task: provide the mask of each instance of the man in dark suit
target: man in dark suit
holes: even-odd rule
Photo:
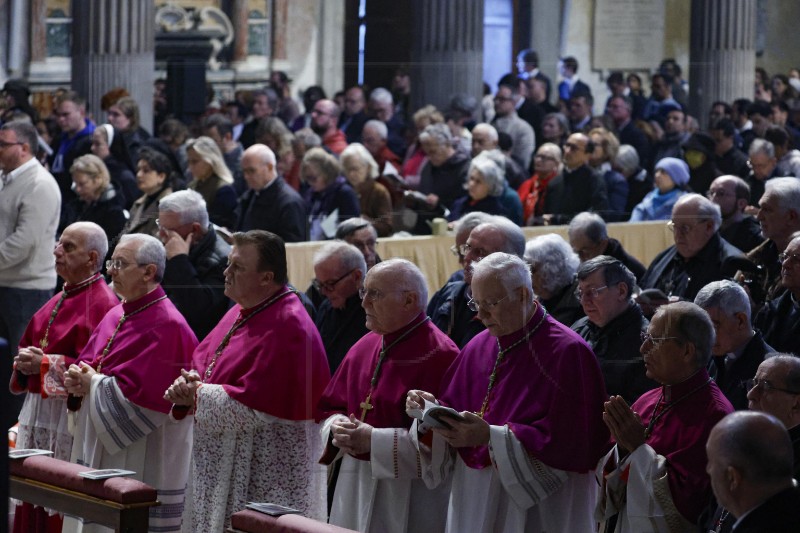
[[[794,486],[792,476],[793,451],[789,436],[783,424],[771,415],[749,411],[742,411],[729,414],[712,429],[706,447],[708,462],[706,469],[711,479],[712,489],[717,500],[736,520],[732,530],[736,533],[783,533],[796,532],[800,523],[800,489]]]
[[[621,145],[631,145],[636,151],[639,156],[640,164],[642,168],[649,169],[651,160],[652,147],[650,142],[646,136],[635,124],[632,118],[634,104],[630,98],[625,96],[613,96],[608,100],[605,112],[613,121],[617,131],[617,135]]]
[[[710,283],[701,289],[693,301],[708,313],[715,327],[716,335],[712,353],[713,357],[708,369],[711,376],[736,410],[742,410],[748,408],[747,390],[742,386],[742,382],[752,378],[762,361],[775,351],[763,339],[761,333],[753,329],[751,321],[751,310],[749,296],[740,285],[730,280],[723,280]]]
[[[559,64],[560,73],[563,79],[559,84],[558,88],[559,92],[559,98],[567,103],[572,97],[580,95],[591,95],[591,91],[590,87],[579,79],[577,74],[579,66],[576,58],[569,56],[562,59]]]
[[[552,84],[550,78],[543,74],[539,69],[539,60],[538,53],[532,49],[524,49],[517,54],[517,65],[518,75],[521,80],[538,79],[544,82],[545,86],[545,100],[549,102],[550,100]]]
[[[269,231],[278,235],[286,242],[298,242],[307,240],[307,210],[304,200],[281,177],[277,176],[275,155],[266,145],[256,144],[245,150],[242,159],[242,171],[249,190],[242,195],[239,206],[240,212],[236,227],[237,231],[247,231],[258,229]]]

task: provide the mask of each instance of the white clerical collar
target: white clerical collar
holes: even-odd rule
[[[15,169],[8,173],[0,174],[0,190],[6,186],[16,178],[24,172],[31,167],[35,166],[38,162],[35,157],[30,157],[32,158]]]

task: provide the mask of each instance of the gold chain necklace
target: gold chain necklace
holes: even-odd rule
[[[101,373],[103,361],[110,351],[112,345],[115,338],[123,324],[127,321],[127,319],[143,311],[168,297],[164,295],[155,300],[127,314],[122,314],[114,331],[108,340],[107,344],[102,353],[96,365],[96,372]]]
[[[700,390],[711,383],[713,379],[709,378],[707,381],[702,383],[701,385],[667,405],[659,412],[657,412],[662,403],[664,396],[663,389],[654,409],[654,416],[652,416],[645,430],[644,435],[646,441],[651,436],[655,423],[660,419],[677,404]]]
[[[373,393],[378,381],[380,371],[386,355],[388,351],[402,340],[407,337],[418,328],[432,319],[426,316],[424,320],[414,326],[395,340],[387,348],[385,345],[385,337],[382,337],[382,345],[377,364],[370,382],[370,388],[367,396],[364,402],[361,402],[359,406],[362,408],[361,421],[363,422],[368,411],[375,407],[371,404],[372,394]]]
[[[497,378],[497,373],[499,365],[504,359],[506,354],[515,347],[528,340],[530,336],[534,334],[543,323],[548,314],[546,309],[542,308],[543,314],[541,318],[534,328],[527,333],[520,339],[504,349],[501,347],[499,338],[496,339],[499,351],[491,374],[489,380],[487,392],[480,411],[479,415],[482,419],[488,409],[489,399]],[[535,314],[536,309],[533,310]],[[535,305],[538,307],[538,303]]]
[[[72,287],[67,288],[66,284],[64,285],[61,296],[52,311],[47,324],[45,332],[39,343],[41,349],[45,350],[49,343],[49,333],[52,325],[65,299],[87,286],[99,281],[101,277],[99,273],[98,273],[88,279]]]
[[[245,317],[239,317],[233,324],[222,340],[216,350],[212,360],[204,373],[204,380],[208,380],[214,369],[218,358],[228,344],[233,334],[252,317],[264,310],[280,299],[288,294],[295,293],[293,289],[288,290],[266,301],[255,309]]]

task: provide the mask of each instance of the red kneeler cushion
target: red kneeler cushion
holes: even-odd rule
[[[291,514],[275,517],[262,513],[250,510],[245,510],[232,514],[232,528],[249,533],[356,533],[351,530],[317,521],[295,514]]]

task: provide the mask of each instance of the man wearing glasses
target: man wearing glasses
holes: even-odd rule
[[[673,234],[675,244],[658,254],[647,269],[640,283],[641,289],[659,289],[667,296],[687,300],[693,300],[699,290],[710,282],[724,279],[721,266],[725,258],[742,256],[742,252],[723,239],[719,234],[719,229],[722,219],[719,206],[699,194],[689,194],[680,198],[673,207],[671,220],[667,225]]]
[[[323,436],[326,450],[320,462],[330,464],[342,457],[331,510],[330,523],[359,531],[381,533],[422,532],[438,532],[443,531],[450,485],[428,489],[422,479],[417,451],[409,431],[412,420],[402,409],[406,393],[411,388],[430,387],[438,393],[444,373],[459,353],[456,345],[432,324],[424,312],[427,295],[426,282],[421,272],[414,264],[402,259],[389,259],[371,269],[360,292],[369,332],[350,349],[321,398],[319,406],[325,417]]]
[[[800,237],[796,237],[789,242],[784,252],[778,256],[781,266],[781,282],[786,291],[779,297],[766,303],[756,318],[755,325],[763,332],[765,340],[778,351],[796,354],[800,355],[800,300]]]
[[[706,371],[715,335],[712,322],[707,313],[693,303],[678,302],[659,307],[642,339],[641,352],[643,356],[647,376],[662,385],[644,394],[630,407],[621,396],[613,396],[605,404],[604,420],[617,444],[598,465],[597,478],[601,485],[596,515],[603,524],[599,531],[693,531],[702,510],[708,505],[712,492],[709,477],[705,470],[707,462],[705,446],[713,426],[734,409]]]
[[[748,252],[758,246],[764,241],[758,221],[752,216],[745,213],[745,209],[748,205],[750,197],[750,188],[746,181],[735,175],[725,175],[717,178],[712,182],[706,195],[711,201],[720,207],[722,222],[720,228],[720,235],[731,244],[744,252]]]
[[[53,254],[56,231],[58,226],[61,201],[58,186],[53,177],[35,158],[38,142],[35,128],[29,124],[12,122],[4,125],[0,129],[0,211],[0,337],[8,339],[12,357],[17,354],[19,342],[30,319],[38,309],[44,305],[52,295],[56,282]],[[22,406],[22,397],[16,397],[9,408],[14,417]],[[0,363],[10,368],[11,360],[5,360]]]

